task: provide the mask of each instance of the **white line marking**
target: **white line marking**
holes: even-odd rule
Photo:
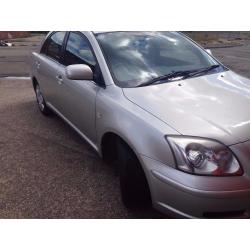
[[[31,80],[31,77],[18,77],[10,76],[6,76],[8,77],[4,77],[2,78],[9,79],[17,80],[20,79]]]

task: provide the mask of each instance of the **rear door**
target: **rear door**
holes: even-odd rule
[[[54,32],[48,37],[43,46],[41,50],[40,56],[36,60],[35,65],[37,69],[37,79],[46,100],[46,102],[51,104],[57,108],[58,104],[58,85],[60,85],[60,79],[58,79],[58,70],[60,63],[62,52],[62,50],[65,38],[66,32]]]
[[[95,105],[96,97],[97,93],[101,87],[96,83],[102,78],[96,58],[92,49],[91,45],[86,37],[82,33],[78,32],[69,32],[68,37],[64,51],[62,65],[59,66],[59,75],[62,79],[62,83],[59,90],[60,96],[60,109],[65,117],[82,133],[84,137],[94,144],[96,141],[95,118]],[[86,64],[91,67],[91,68],[94,73],[94,81],[86,80],[71,80],[67,79],[65,72],[66,66],[75,64]]]

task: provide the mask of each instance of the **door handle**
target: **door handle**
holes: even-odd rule
[[[56,76],[58,84],[61,85],[63,83],[63,79],[61,75],[57,75],[59,76]]]

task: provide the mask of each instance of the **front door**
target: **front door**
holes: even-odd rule
[[[61,79],[60,82],[58,95],[60,96],[59,107],[60,112],[64,115],[67,120],[71,122],[73,126],[77,128],[85,137],[95,144],[96,140],[95,117],[95,109],[96,95],[100,88],[94,81],[84,80],[71,80],[67,79],[65,72],[66,66],[76,64],[85,64],[89,65],[92,69],[94,71],[97,64],[96,60],[94,56],[89,43],[86,37],[79,33],[75,32],[70,32],[65,48],[63,59],[63,65],[60,65],[58,71],[58,75],[57,77]]]

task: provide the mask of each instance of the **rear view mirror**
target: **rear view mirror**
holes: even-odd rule
[[[211,49],[206,49],[206,50],[208,54],[212,55],[212,53]]]
[[[66,67],[66,76],[68,79],[75,80],[93,80],[93,74],[92,70],[88,65],[82,64],[77,64],[75,65],[70,65]]]

